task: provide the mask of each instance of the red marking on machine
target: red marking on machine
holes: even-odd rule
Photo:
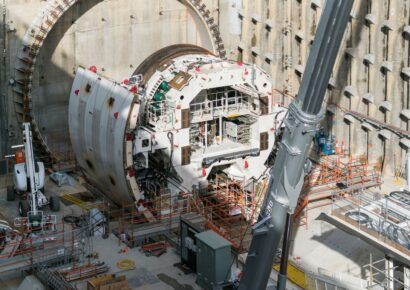
[[[138,87],[134,85],[134,87],[133,85],[129,91],[134,94],[137,94],[138,92]]]
[[[97,68],[94,64],[93,66],[90,66],[89,69],[91,72],[96,73],[97,73]]]

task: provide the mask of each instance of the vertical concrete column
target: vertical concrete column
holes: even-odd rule
[[[373,131],[368,131],[367,135],[368,157],[369,161],[376,162],[379,157],[381,148],[380,146],[380,142],[378,142],[377,134]],[[377,44],[376,40],[377,32],[377,25],[367,22],[367,47],[368,45],[367,55],[371,60],[371,58],[375,59]],[[368,68],[367,81],[368,88],[366,92],[374,96],[375,94],[375,89],[376,79],[378,75],[378,70],[374,60],[373,63],[369,62],[366,64]],[[374,104],[375,98],[373,96],[373,102],[368,102],[367,107],[367,115],[370,117],[375,117],[377,109],[376,105]],[[374,13],[376,4],[374,1],[369,0],[367,1],[371,1],[371,7],[372,8],[368,7],[367,15],[371,15]]]
[[[367,31],[364,25],[364,18],[366,14],[366,9],[360,9],[364,4],[360,2],[355,2],[352,13],[352,30],[351,47],[346,49],[350,50],[346,52],[351,56],[351,83],[357,94],[352,100],[352,104],[353,110],[366,114],[365,105],[360,97],[362,95],[367,92],[367,78],[365,72],[366,67],[363,61],[363,56],[366,54],[365,45],[361,44],[361,39],[366,39],[366,35]],[[366,132],[361,127],[361,122],[358,122],[353,125],[353,142],[354,146],[353,154],[356,156],[362,156],[365,154],[367,145],[366,142]]]
[[[260,60],[261,66],[265,71],[269,71],[272,60],[267,59],[267,55],[272,55],[272,45],[270,44],[272,27],[271,27],[273,23],[271,19],[272,19],[272,12],[270,8],[270,1],[263,1],[261,4],[261,14],[262,20],[260,26],[261,26],[260,31],[260,40],[259,44],[260,48]]]
[[[371,68],[371,76],[370,87],[374,96],[374,103],[370,109],[370,116],[377,119],[381,122],[384,122],[384,114],[379,109],[380,104],[384,101],[385,96],[384,91],[384,79],[383,74],[380,70],[381,64],[384,59],[384,52],[385,48],[384,41],[384,34],[380,29],[381,23],[386,19],[386,11],[385,7],[388,0],[383,0],[381,1],[372,1],[372,8],[371,15],[374,16],[375,22],[374,24],[369,24],[371,27],[371,45],[370,45],[375,61]],[[384,142],[376,132],[374,138],[372,138],[373,146],[371,152],[371,160],[374,162],[380,162],[380,166],[383,159],[384,146]]]
[[[265,18],[263,6],[263,1],[255,1],[254,0],[255,4],[253,15],[253,19],[254,18],[252,22],[253,26],[254,39],[255,39],[254,47],[255,51],[253,52],[252,52],[255,59],[255,63],[259,66],[261,66],[262,65],[264,60],[262,48],[262,31],[264,26]]]
[[[308,47],[307,47],[310,40],[307,38],[308,34],[308,28],[306,24],[307,22],[307,12],[305,8],[302,3],[299,3],[300,18],[299,20],[300,26],[299,24],[298,30],[300,30],[303,36],[303,38],[301,41],[300,46],[300,59],[303,66],[305,66],[307,59],[307,53]]]
[[[390,290],[394,290],[394,263],[392,259],[388,257],[386,257],[385,262],[385,267],[386,279],[387,289]]]
[[[273,81],[273,87],[282,90],[284,87],[284,78],[281,72],[282,56],[282,40],[279,36],[279,32],[277,28],[278,23],[280,23],[280,19],[282,16],[278,9],[282,5],[282,1],[269,1],[269,5],[270,13],[269,20],[272,24],[272,28],[269,33],[269,42],[267,47],[267,51],[272,54],[272,60],[270,64],[270,70]],[[276,101],[280,101],[277,98]]]
[[[252,2],[247,1],[243,1],[243,8],[241,12],[242,14],[242,29],[241,42],[243,45],[243,62],[248,63],[250,60],[250,48],[251,44],[249,40],[252,36],[250,34],[250,14],[252,3]]]
[[[392,64],[392,71],[387,73],[387,89],[386,100],[392,103],[392,107],[391,111],[387,112],[386,120],[388,124],[400,127],[400,112],[402,107],[401,100],[401,96],[403,92],[403,88],[401,85],[401,76],[400,78],[401,68],[400,64],[397,60],[398,55],[404,55],[404,41],[398,28],[405,25],[403,22],[404,18],[403,12],[407,9],[403,9],[403,1],[390,1],[390,7],[388,21],[392,25],[388,32],[388,41],[387,45],[388,51],[387,61]],[[393,139],[385,144],[387,144],[386,149],[385,172],[389,174],[394,174],[395,166],[405,165],[403,163],[405,156],[401,156],[402,151],[399,142],[399,138],[392,134]]]
[[[286,84],[287,90],[293,94],[297,92],[299,88],[295,89],[294,84],[294,79],[295,75],[293,69],[295,64],[293,60],[294,55],[292,50],[293,38],[293,33],[292,31],[293,27],[292,22],[293,24],[292,11],[292,0],[285,0],[284,5],[285,3],[285,10],[282,12],[286,15],[283,24],[283,32],[285,40],[284,43],[284,48],[286,67]]]
[[[361,71],[363,64],[362,59],[358,57],[361,53],[360,49],[361,47],[360,42],[362,31],[360,28],[362,24],[358,17],[360,16],[358,13],[357,8],[359,3],[357,2],[353,9],[355,9],[353,13],[356,17],[351,19],[351,47],[347,49],[351,49],[350,61],[351,81],[351,85],[356,93],[357,95],[351,97],[351,109],[355,111],[359,111],[362,103],[360,99],[361,91],[360,91],[363,75],[362,76]],[[365,132],[361,128],[361,122],[355,122],[349,126],[351,126],[352,150],[353,155],[357,157],[364,152],[363,148],[366,147],[366,143]]]

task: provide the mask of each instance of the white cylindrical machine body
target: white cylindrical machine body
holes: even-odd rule
[[[199,47],[183,45],[160,50],[151,56],[139,67],[131,78],[120,85],[88,70],[78,69],[70,97],[69,122],[73,147],[78,161],[88,179],[117,204],[135,201],[143,197],[143,192],[150,197],[164,191],[164,185],[170,193],[186,192],[205,184],[220,173],[245,184],[252,178],[256,179],[265,172],[267,160],[275,141],[275,133],[281,123],[285,110],[273,104],[271,77],[254,65],[249,65],[221,59]]]
[[[130,203],[139,198],[139,191],[134,178],[130,178],[128,169],[132,167],[132,141],[126,141],[126,131],[135,128],[139,105],[134,100],[134,95],[118,84],[86,69],[80,68],[76,74],[71,93],[69,107],[69,125],[71,142],[78,164],[83,170],[89,182],[99,189],[118,205]]]

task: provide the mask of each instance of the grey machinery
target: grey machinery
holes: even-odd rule
[[[266,289],[276,252],[285,229],[284,249],[278,283],[278,289],[285,289],[288,248],[287,242],[290,231],[292,215],[296,207],[304,179],[305,174],[310,170],[310,162],[307,158],[310,146],[318,126],[324,115],[322,105],[327,87],[350,14],[354,0],[327,0],[326,5],[320,20],[304,74],[298,96],[290,106],[285,122],[285,131],[277,155],[275,163],[271,170],[271,178],[258,221],[253,227],[253,238],[244,268],[244,273],[239,285],[239,290]]]
[[[196,283],[206,290],[213,290],[221,282],[223,282],[230,270],[232,256],[231,251],[231,243],[212,230],[209,230],[195,235],[197,252],[197,266],[196,268],[197,276]]]

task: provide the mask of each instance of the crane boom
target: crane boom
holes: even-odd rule
[[[33,215],[37,215],[38,208],[37,207],[38,202],[37,201],[37,196],[39,188],[38,187],[39,184],[38,177],[35,171],[35,161],[33,149],[32,138],[32,133],[30,127],[30,123],[23,123],[23,137],[25,152],[26,166],[26,170],[29,183],[30,187],[29,199],[31,211],[32,211]]]
[[[271,170],[271,177],[258,221],[253,228],[253,237],[244,268],[244,273],[239,285],[239,290],[266,289],[277,249],[285,228],[287,213],[292,214],[295,210],[304,180],[304,176],[310,169],[310,163],[307,157],[312,140],[318,126],[324,115],[322,105],[327,87],[350,14],[354,0],[327,0],[326,5],[319,23],[303,77],[299,93],[295,101],[290,104],[288,114],[285,120],[285,131],[277,155],[275,162]]]

